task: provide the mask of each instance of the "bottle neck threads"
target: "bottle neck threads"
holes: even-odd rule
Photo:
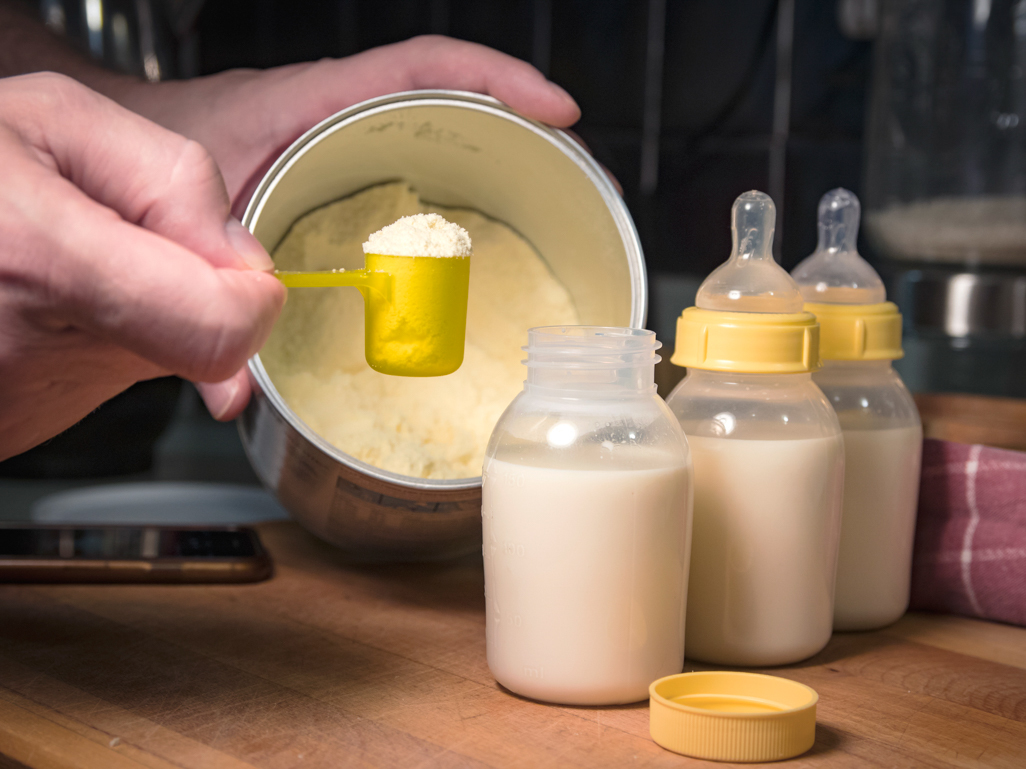
[[[550,326],[531,329],[528,333],[529,343],[524,349],[527,353],[527,389],[585,397],[646,394],[654,391],[654,366],[661,359],[655,352],[662,344],[655,339],[654,332],[641,329],[593,326]]]

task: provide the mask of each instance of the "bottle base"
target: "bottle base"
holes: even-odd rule
[[[824,649],[829,641],[829,635],[822,643],[793,650],[780,650],[770,653],[763,651],[715,650],[700,650],[686,649],[686,658],[697,662],[722,666],[749,668],[773,667],[794,664],[808,659],[814,656]]]
[[[648,681],[643,686],[615,686],[585,690],[563,686],[546,686],[533,682],[514,681],[495,676],[497,683],[504,689],[517,696],[545,703],[569,706],[611,706],[637,703],[648,699]]]
[[[834,632],[862,632],[878,630],[890,626],[899,620],[905,613],[904,609],[897,614],[891,613],[884,615],[862,616],[850,615],[834,618],[833,627]]]

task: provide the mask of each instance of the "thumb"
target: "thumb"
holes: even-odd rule
[[[0,93],[0,113],[19,139],[5,156],[5,172],[33,193],[11,199],[35,248],[13,252],[9,267],[17,272],[24,315],[55,334],[68,327],[81,330],[190,380],[216,382],[233,375],[263,343],[285,299],[285,290],[273,276],[250,268],[232,242],[247,246],[249,235],[227,217],[227,199],[219,175],[200,146],[139,118],[66,78],[49,75],[10,79]],[[52,254],[56,258],[38,259],[38,253]],[[66,128],[82,126],[81,134]]]

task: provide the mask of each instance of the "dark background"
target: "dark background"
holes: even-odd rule
[[[770,0],[670,0],[666,3],[657,185],[652,193],[642,193],[640,186],[647,43],[651,2],[636,0],[208,0],[196,18],[194,60],[183,67],[204,74],[238,66],[265,67],[329,56],[342,56],[432,31],[484,44],[533,63],[578,99],[584,117],[574,129],[623,184],[625,199],[637,223],[650,273],[706,274],[725,259],[730,251],[729,210],[735,196],[753,187],[767,191],[775,71],[777,2]],[[838,26],[836,4],[830,0],[796,0],[790,130],[787,145],[781,261],[788,270],[815,248],[815,207],[822,192],[840,185],[859,192],[863,126],[872,44],[845,39]]]
[[[620,181],[643,243],[651,287],[648,325],[672,351],[676,315],[692,301],[700,279],[728,257],[731,245],[728,214],[736,195],[753,188],[771,192],[770,171],[780,0],[103,0],[103,45],[91,51],[107,65],[144,75],[141,12],[148,8],[161,78],[208,74],[236,67],[268,67],[326,57],[339,57],[429,32],[485,44],[532,63],[576,97],[584,115],[575,130]],[[790,120],[786,143],[782,223],[778,231],[780,261],[788,270],[814,249],[816,206],[821,193],[838,185],[860,192],[863,129],[872,45],[847,39],[838,27],[838,2],[859,0],[794,0]],[[206,446],[225,445],[224,456],[204,457],[203,473],[252,481],[232,426],[213,425],[189,387],[179,399],[179,380],[168,379],[138,384],[54,440],[0,464],[0,477],[74,477],[145,471],[153,462],[153,445],[176,409],[188,411]],[[90,53],[82,0],[23,0],[72,43]],[[130,42],[119,51],[111,32],[118,14],[128,21]],[[664,363],[658,376],[665,395],[682,371]],[[662,67],[649,66],[655,40],[663,43]],[[653,160],[643,186],[643,155]],[[200,477],[192,464],[187,472],[167,477]]]
[[[860,192],[863,130],[872,45],[844,37],[838,22],[839,8],[873,10],[881,0],[103,0],[104,47],[98,54],[107,65],[143,74],[138,34],[145,5],[157,38],[161,78],[209,74],[236,67],[263,68],[327,57],[341,57],[422,34],[435,33],[484,44],[532,63],[576,97],[584,115],[575,130],[623,184],[625,198],[638,226],[651,274],[705,275],[724,260],[730,251],[729,212],[735,196],[754,187],[776,195],[783,208],[778,256],[788,270],[815,248],[815,210],[820,194],[838,185]],[[769,173],[777,57],[778,11],[783,3],[794,7],[791,89],[783,194],[771,187]],[[88,50],[82,0],[22,0],[36,5],[44,18],[59,8],[60,30],[83,50]],[[649,125],[654,114],[659,134],[646,140],[649,156],[657,159],[657,180],[641,185],[646,99],[648,86],[659,98],[654,113],[649,99]],[[119,57],[110,31],[116,15],[125,16],[131,29],[130,51]],[[654,41],[661,41],[664,53],[654,78],[647,63]]]

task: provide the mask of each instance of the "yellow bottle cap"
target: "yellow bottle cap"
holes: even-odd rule
[[[815,741],[816,704],[819,695],[808,686],[781,677],[745,672],[695,672],[667,676],[650,684],[650,734],[655,742],[668,750],[696,758],[735,762],[763,762],[791,758],[807,751]]]
[[[677,322],[676,347],[670,362],[679,366],[708,370],[744,373],[768,373],[781,374],[810,372],[819,368],[819,326],[814,315],[808,312],[783,313],[731,312],[690,307],[684,310]]]
[[[730,257],[704,280],[696,295],[696,306],[684,310],[677,323],[677,343],[671,362],[678,366],[726,372],[787,374],[808,372],[818,368],[818,325],[814,316],[803,311],[803,298],[797,284],[773,259],[772,246],[776,208],[769,196],[756,190],[739,195],[732,208],[731,223],[733,246]]]
[[[815,315],[820,325],[820,355],[822,359],[851,361],[868,360],[893,360],[903,357],[902,341],[902,316],[893,302],[880,303],[855,305],[816,303],[805,303],[805,310]]]

